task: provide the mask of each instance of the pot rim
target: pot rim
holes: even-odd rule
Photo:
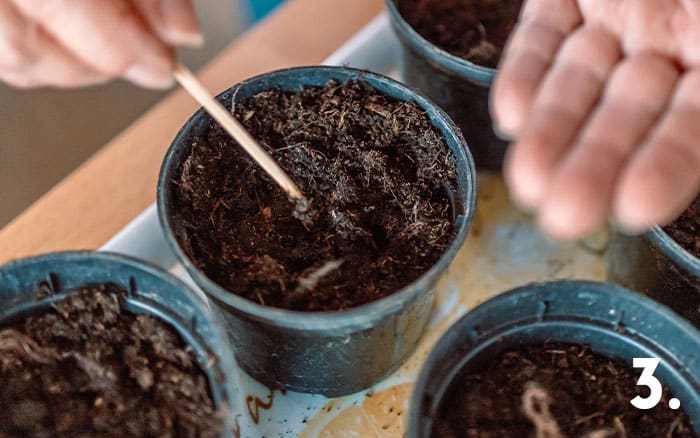
[[[645,234],[646,238],[665,255],[681,266],[687,271],[697,277],[700,277],[700,258],[697,258],[671,237],[661,226],[655,225]]]
[[[466,239],[475,212],[477,179],[473,158],[460,131],[446,113],[421,94],[396,81],[381,74],[348,67],[326,66],[308,66],[281,69],[254,76],[227,89],[222,94],[237,88],[285,75],[303,75],[311,72],[324,73],[330,79],[348,80],[352,78],[365,81],[375,88],[378,84],[391,89],[398,94],[405,94],[405,98],[394,98],[415,103],[429,116],[432,125],[439,129],[445,139],[449,134],[462,152],[462,157],[450,148],[458,163],[464,161],[467,198],[463,200],[464,215],[458,216],[455,222],[456,233],[449,246],[433,266],[412,283],[385,297],[362,305],[343,310],[314,312],[298,311],[262,305],[242,297],[221,287],[195,266],[180,246],[170,224],[170,208],[167,204],[166,189],[175,154],[180,148],[181,139],[199,117],[204,116],[204,110],[199,108],[181,128],[167,152],[161,168],[158,184],[157,202],[160,223],[169,246],[194,280],[208,296],[223,305],[245,313],[249,317],[273,325],[305,331],[317,331],[371,327],[377,319],[387,314],[400,311],[410,303],[414,297],[429,288],[449,266]]]
[[[384,0],[397,34],[402,41],[415,52],[433,63],[466,80],[476,82],[481,85],[487,87],[491,84],[497,71],[496,68],[482,66],[452,54],[428,40],[416,31],[405,19],[398,9],[397,0]]]
[[[547,325],[568,322],[582,330],[593,332],[603,331],[611,334],[617,331],[616,325],[624,322],[624,308],[619,312],[608,312],[607,319],[599,315],[597,317],[581,315],[587,312],[584,308],[571,308],[569,318],[559,314],[547,317],[548,306],[546,294],[549,290],[558,294],[565,290],[581,289],[581,299],[597,294],[619,297],[639,304],[643,310],[658,317],[676,330],[676,334],[683,334],[685,341],[690,340],[700,347],[700,331],[669,308],[643,295],[613,284],[584,280],[555,280],[543,282],[537,282],[517,287],[496,296],[480,304],[454,322],[438,340],[423,365],[416,380],[409,407],[409,437],[416,437],[420,436],[424,394],[431,381],[436,378],[434,372],[444,355],[444,351],[449,348],[461,357],[458,365],[452,369],[452,374],[443,375],[443,380],[451,380],[468,361],[471,356],[499,342],[500,336],[511,336],[539,323]],[[488,327],[472,326],[473,319],[493,311],[496,304],[520,297],[533,297],[544,300],[544,306],[538,310],[539,315],[504,315],[500,323],[487,323]],[[678,352],[670,351],[667,346],[648,337],[648,333],[653,332],[657,328],[648,323],[642,332],[634,328],[625,331],[621,337],[641,349],[654,350],[659,356],[677,363]],[[677,380],[691,385],[696,395],[694,400],[696,410],[700,399],[700,375],[694,375],[689,368],[674,369],[670,370],[677,376]],[[469,329],[473,339],[469,340],[470,346],[457,350],[452,334]],[[695,368],[700,369],[700,363],[691,355],[690,362]],[[698,424],[692,423],[697,428]]]
[[[5,271],[24,270],[30,267],[58,261],[65,265],[80,265],[90,260],[120,267],[127,267],[152,276],[167,286],[191,298],[191,302],[186,304],[194,306],[197,313],[203,316],[215,339],[205,338],[187,326],[183,320],[175,324],[164,317],[163,309],[179,317],[167,300],[154,300],[130,296],[126,299],[141,304],[146,304],[156,311],[140,308],[166,324],[181,336],[186,345],[191,346],[191,341],[187,341],[187,337],[195,337],[215,354],[220,369],[227,376],[220,379],[210,373],[200,364],[200,368],[205,375],[210,386],[223,388],[226,399],[216,402],[219,408],[223,409],[225,414],[221,436],[229,436],[235,425],[234,410],[237,401],[238,391],[231,376],[236,367],[234,358],[227,335],[219,318],[212,310],[204,299],[183,282],[155,264],[123,254],[103,251],[72,250],[47,253],[12,260],[0,265],[0,280]],[[46,271],[46,278],[36,278],[36,284],[49,277],[50,270]],[[22,295],[34,292],[30,290],[21,292]],[[155,293],[144,289],[143,293]],[[183,337],[184,331],[189,333]]]

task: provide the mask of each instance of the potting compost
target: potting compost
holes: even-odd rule
[[[23,322],[1,328],[0,334],[0,436],[53,436],[66,437],[89,436],[136,436],[211,437],[218,436],[222,427],[222,421],[209,391],[208,379],[197,363],[192,353],[174,330],[152,316],[132,313],[124,309],[125,291],[113,284],[98,284],[75,290],[64,300],[57,302],[46,312],[26,318]]]
[[[419,34],[432,43],[456,56],[482,66],[495,68],[501,57],[504,46],[515,25],[523,0],[398,0],[399,11],[405,19]]]
[[[435,415],[431,436],[444,438],[471,437],[487,438],[518,437],[577,438],[582,437],[694,437],[687,415],[682,411],[669,408],[670,392],[664,387],[662,400],[655,408],[648,410],[637,409],[629,402],[637,395],[648,397],[648,388],[636,385],[640,371],[632,368],[621,360],[607,358],[582,346],[564,344],[528,345],[507,351],[480,369],[460,371],[451,383]]]
[[[389,295],[414,281],[435,264],[454,237],[454,211],[461,211],[457,198],[455,159],[439,132],[417,105],[390,98],[362,81],[339,82],[332,79],[324,87],[308,86],[297,93],[272,89],[243,100],[231,110],[292,177],[312,203],[304,218],[294,214],[294,207],[287,198],[217,124],[211,124],[206,135],[194,139],[189,156],[182,165],[174,207],[178,217],[173,218],[186,230],[187,237],[179,242],[186,253],[207,276],[226,289],[263,305],[305,311],[338,310],[360,305]]]
[[[664,230],[679,244],[696,257],[700,259],[700,195],[693,202],[684,212],[682,215],[673,222],[665,227]]]

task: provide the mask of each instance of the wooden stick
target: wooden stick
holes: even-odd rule
[[[194,99],[200,103],[203,107],[244,149],[274,180],[289,196],[297,200],[303,200],[304,196],[299,188],[277,163],[231,114],[227,109],[216,100],[190,70],[180,63],[176,61],[173,73],[176,80]]]

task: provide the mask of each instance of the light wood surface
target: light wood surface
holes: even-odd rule
[[[195,110],[198,105],[183,91],[176,91],[153,108],[19,216],[0,231],[0,263],[15,258],[46,252],[69,249],[97,249],[154,201],[157,176],[163,156],[178,129]],[[272,16],[238,39],[202,71],[199,77],[210,90],[218,92],[250,76],[283,67],[318,64],[383,9],[382,0],[291,0]]]

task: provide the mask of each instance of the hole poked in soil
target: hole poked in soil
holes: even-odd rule
[[[636,396],[648,397],[648,389],[643,386],[636,386],[641,370],[632,368],[621,360],[607,358],[583,346],[564,344],[527,345],[506,351],[479,369],[467,369],[460,371],[451,383],[434,416],[431,437],[457,438],[462,437],[496,438],[511,437],[577,438],[588,437],[624,438],[631,437],[694,437],[687,415],[681,410],[669,409],[670,392],[665,387],[661,402],[652,410],[639,410],[629,403]]]
[[[456,56],[482,66],[495,68],[500,58],[505,44],[515,25],[523,0],[397,0],[397,5],[402,16],[419,34],[432,43]]]
[[[53,304],[49,310],[27,317],[24,321],[0,328],[0,436],[139,436],[214,437],[219,435],[223,427],[223,413],[217,409],[211,395],[207,377],[198,364],[193,354],[174,329],[150,315],[129,313],[124,307],[127,292],[112,283],[87,286],[71,291],[65,299]]]
[[[305,311],[341,310],[380,299],[413,282],[436,263],[455,236],[453,216],[464,210],[457,196],[456,161],[441,135],[418,105],[389,98],[363,81],[329,82],[323,87],[309,86],[295,93],[272,88],[235,104],[233,113],[287,171],[311,201],[309,220],[298,220],[287,197],[216,123],[209,126],[205,135],[193,139],[190,152],[179,170],[172,219],[181,246],[189,258],[210,278],[225,289],[263,305]]]
[[[700,196],[698,196],[688,208],[684,212],[680,217],[670,224],[664,227],[664,231],[670,235],[677,243],[697,258],[700,259]]]

